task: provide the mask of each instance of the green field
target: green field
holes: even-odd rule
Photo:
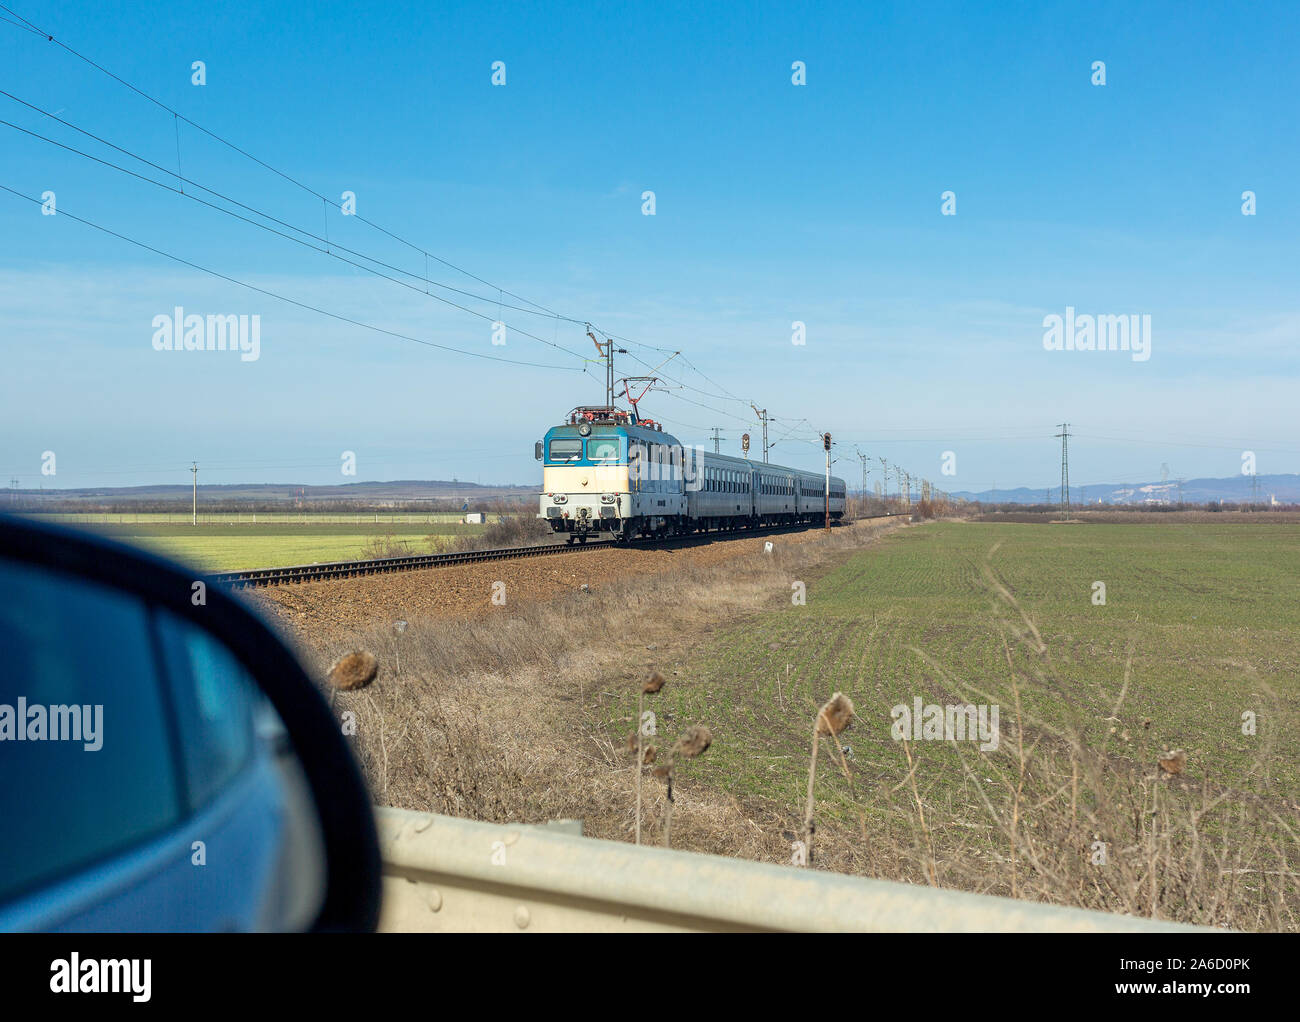
[[[451,524],[463,522],[464,514],[459,512],[392,513],[300,512],[285,511],[281,512],[198,512],[197,525],[264,524],[292,524],[305,525],[344,524],[367,525]],[[192,526],[194,517],[190,511],[178,512],[96,512],[34,513],[23,516],[36,520],[68,525],[139,525],[174,524]]]
[[[260,515],[257,524],[170,524],[159,522],[99,525],[64,522],[116,540],[141,547],[191,565],[205,571],[240,570],[358,559],[366,555],[367,546],[390,536],[394,543],[404,543],[410,553],[427,553],[446,548],[455,537],[478,535],[484,526],[448,522],[369,522],[359,520],[347,523],[318,521],[310,517],[305,525],[292,521],[263,522]]]
[[[839,689],[855,700],[857,720],[843,738],[849,777],[825,758],[818,776],[818,818],[839,823],[869,847],[884,836],[940,863],[948,882],[979,886],[968,877],[1009,876],[1004,831],[1010,818],[1043,830],[1070,821],[1050,842],[1070,870],[1098,835],[1134,861],[1224,849],[1239,839],[1277,869],[1294,908],[1300,792],[1300,527],[1232,524],[1043,525],[942,522],[899,531],[807,584],[806,607],[780,596],[781,608],[714,632],[703,660],[690,664],[691,684],[669,685],[653,708],[675,720],[708,722],[718,740],[689,773],[738,797],[756,796],[802,813],[815,708]],[[1000,745],[986,754],[973,742],[895,741],[891,707],[924,704],[997,704],[1000,712]],[[1155,766],[1162,752],[1185,749],[1186,771],[1171,780]],[[1071,776],[1080,762],[1100,765],[1091,786]],[[1193,918],[1192,895],[1159,893]],[[1257,734],[1242,734],[1244,712],[1255,713]],[[1092,602],[1095,581],[1106,583],[1105,606]],[[1195,883],[1211,888],[1215,880],[1206,866]],[[1146,879],[1130,907],[1142,911]],[[1235,875],[1250,879],[1262,870],[1243,866]],[[1083,868],[1077,883],[1098,884]],[[1133,867],[1134,877],[1165,873]],[[1044,822],[1024,823],[1032,807]],[[1002,879],[987,888],[1009,893]]]

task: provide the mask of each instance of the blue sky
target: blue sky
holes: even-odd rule
[[[581,325],[497,307],[498,287],[636,342],[619,368],[638,373],[680,349],[664,371],[678,381],[642,404],[688,442],[758,433],[748,400],[773,414],[774,461],[817,467],[816,431],[834,432],[841,475],[861,479],[854,448],[903,466],[947,489],[1053,485],[1059,477],[1055,422],[1073,422],[1072,482],[1129,479],[1234,475],[1249,448],[1261,473],[1300,471],[1297,264],[1296,7],[1265,3],[1243,10],[1203,4],[900,4],[571,6],[389,3],[361,12],[343,3],[145,6],[5,0],[3,4],[168,107],[324,195],[357,194],[358,213],[418,247],[391,239],[181,122],[179,171],[193,182],[410,273],[450,284],[487,300],[445,295],[487,316],[482,319],[0,124],[0,184],[33,198],[53,190],[60,215],[0,191],[0,470],[26,487],[187,483],[192,459],[206,482],[340,482],[341,452],[355,451],[358,479],[442,478],[533,483],[532,441],[569,408],[604,396]],[[176,186],[177,123],[173,115],[41,37],[0,21],[0,88],[165,169],[156,171],[0,95],[0,119]],[[179,305],[191,313],[260,315],[261,357],[153,350],[153,318]],[[1044,317],[1070,306],[1085,314],[1152,316],[1151,356],[1043,350]],[[459,355],[334,320],[172,261],[73,221],[74,215],[266,291],[394,332],[546,369]],[[506,345],[492,346],[489,320],[507,322]],[[42,452],[56,452],[57,476],[41,477]],[[956,193],[956,216],[941,216],[942,192]],[[1256,192],[1257,215],[1241,215],[1244,190]],[[807,344],[791,344],[792,322],[806,323]],[[791,84],[793,61],[805,62],[807,85]],[[194,60],[206,62],[206,85],[191,84]],[[505,61],[506,85],[491,84],[493,61]],[[956,476],[941,475],[943,452],[955,452]],[[642,215],[643,191],[655,191],[656,215]],[[1095,60],[1106,62],[1106,85],[1091,84]]]

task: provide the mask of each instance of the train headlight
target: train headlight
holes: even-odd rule
[[[602,494],[600,499],[603,504],[613,504],[616,499],[614,494],[610,493]]]

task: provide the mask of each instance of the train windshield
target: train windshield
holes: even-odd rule
[[[580,460],[582,455],[582,441],[578,439],[571,439],[555,438],[550,441],[549,448],[549,457],[551,461],[566,462]]]
[[[587,450],[589,461],[617,461],[620,454],[620,438],[616,437],[590,437],[587,442]]]

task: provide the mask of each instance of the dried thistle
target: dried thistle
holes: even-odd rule
[[[373,654],[363,651],[354,651],[340,658],[330,669],[327,676],[328,683],[335,689],[346,691],[358,690],[367,686],[376,678],[379,666],[377,658]]]
[[[635,744],[630,746],[635,748],[637,755],[636,778],[635,843],[640,845],[642,806],[641,773],[647,761],[644,757],[642,737],[642,724],[644,700],[644,695],[658,693],[665,683],[665,678],[659,671],[653,670],[638,692]]]
[[[1171,775],[1178,775],[1184,771],[1187,760],[1187,755],[1184,750],[1179,749],[1164,753],[1158,758],[1158,765],[1162,770]]]
[[[681,755],[687,758],[696,758],[704,753],[710,746],[712,742],[712,734],[706,726],[700,725],[694,725],[686,730],[674,745],[672,751],[674,755]]]
[[[814,790],[820,737],[824,735],[835,737],[850,726],[854,713],[853,703],[849,697],[838,691],[819,709],[815,722],[812,740],[803,832],[806,851],[806,865],[811,867],[813,863],[813,841],[816,830],[814,815]],[[845,771],[848,777],[847,765]]]
[[[840,692],[835,692],[831,699],[822,706],[818,716],[817,727],[818,733],[822,735],[837,735],[848,728],[851,724],[854,714],[854,707],[850,698]]]
[[[691,725],[669,749],[666,763],[653,771],[654,776],[666,780],[667,789],[666,794],[667,801],[664,824],[664,847],[671,847],[671,831],[672,813],[675,800],[673,795],[674,767],[678,756],[688,759],[698,758],[711,746],[713,739],[711,732],[705,725]]]

